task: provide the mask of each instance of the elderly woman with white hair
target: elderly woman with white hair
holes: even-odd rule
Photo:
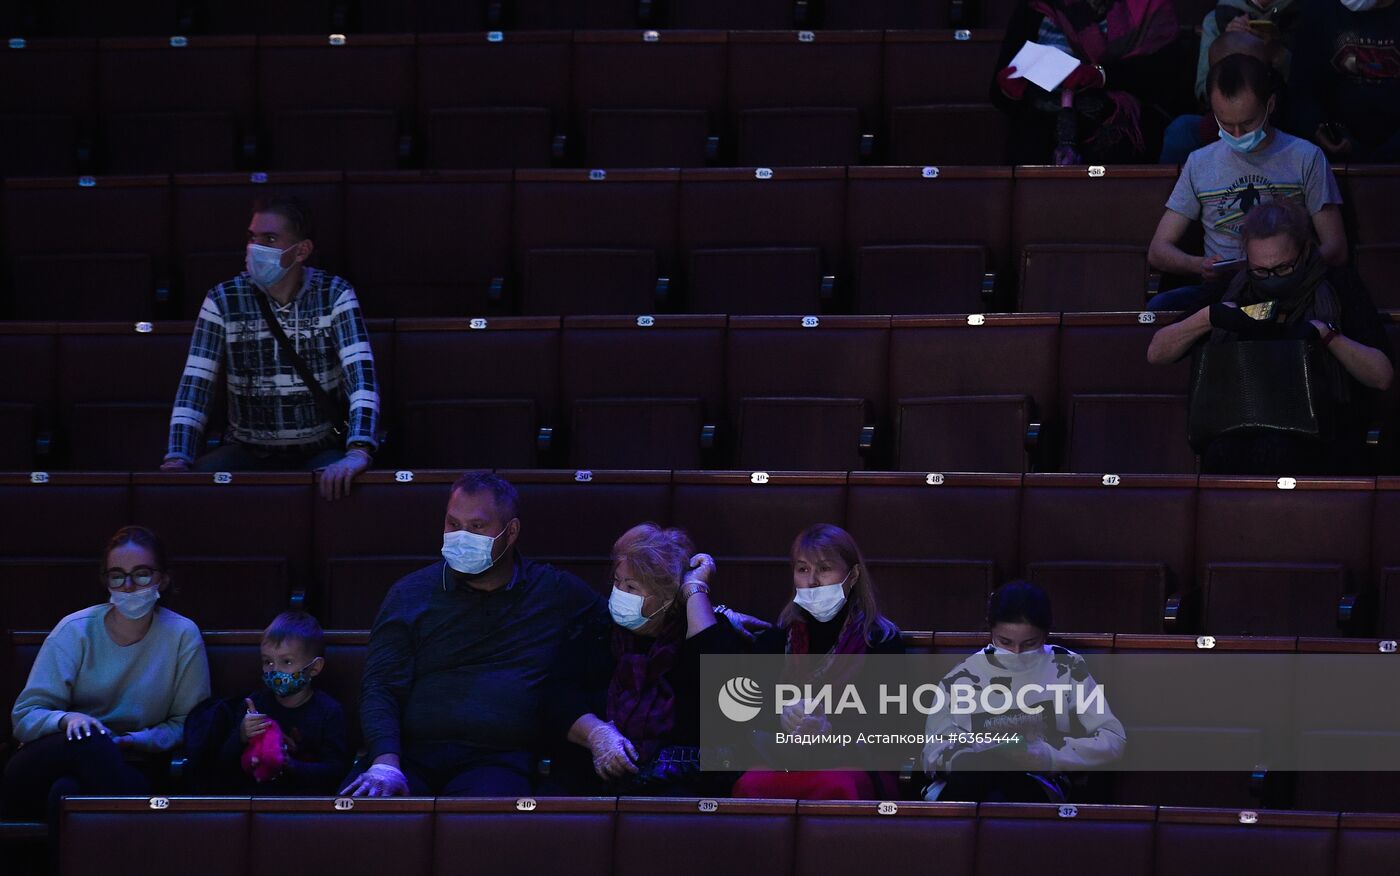
[[[581,715],[569,730],[568,740],[590,751],[595,773],[613,792],[631,795],[680,796],[728,791],[714,786],[724,778],[699,771],[700,657],[704,654],[744,652],[747,647],[739,631],[711,601],[709,587],[716,566],[707,554],[698,554],[685,531],[645,522],[625,532],[612,547],[613,585],[609,606],[613,622],[609,636],[611,673],[599,673],[591,710]]]

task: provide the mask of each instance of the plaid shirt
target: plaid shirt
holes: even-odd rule
[[[294,367],[282,357],[276,340],[266,326],[254,296],[263,295],[246,273],[216,286],[207,295],[199,314],[172,414],[166,459],[193,461],[207,422],[220,368],[227,366],[228,436],[236,442],[272,448],[319,449],[334,446],[333,425],[326,421]],[[318,382],[333,399],[349,399],[349,428],[346,443],[363,442],[375,447],[379,409],[377,381],[369,337],[354,290],[344,279],[307,267],[302,288],[285,307],[270,300],[274,315]]]

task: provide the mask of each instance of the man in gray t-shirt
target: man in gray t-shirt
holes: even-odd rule
[[[1219,299],[1234,272],[1232,266],[1217,270],[1215,265],[1242,259],[1239,231],[1246,214],[1256,205],[1278,199],[1292,199],[1306,207],[1318,238],[1318,253],[1332,266],[1346,263],[1347,247],[1340,207],[1340,192],[1325,155],[1316,145],[1274,129],[1268,120],[1275,107],[1272,73],[1267,64],[1249,55],[1231,55],[1210,70],[1208,85],[1211,105],[1222,131],[1220,140],[1189,155],[1150,246],[1149,261],[1155,269],[1168,273],[1200,278],[1202,284],[1174,289],[1157,295],[1147,304],[1150,310],[1195,310]],[[1184,253],[1179,244],[1194,220],[1203,224],[1205,257]]]

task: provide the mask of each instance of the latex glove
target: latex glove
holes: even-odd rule
[[[101,735],[111,735],[109,730],[99,720],[82,713],[71,712],[66,714],[60,723],[60,729],[64,731],[67,739],[72,742],[89,738],[96,732]]]
[[[716,563],[711,555],[704,553],[698,553],[690,558],[689,569],[685,574],[683,583],[688,583],[694,581],[708,583],[716,569]]]
[[[1248,33],[1246,34],[1255,35],[1250,23],[1250,19],[1248,14],[1240,14],[1231,19],[1225,28],[1225,32]]]
[[[807,713],[801,704],[795,704],[785,708],[780,720],[783,730],[789,733],[825,733],[830,731],[831,727],[829,721],[824,713],[819,712]]]
[[[407,779],[400,769],[388,764],[374,764],[340,792],[354,796],[383,797],[406,796],[410,793]]]
[[[1023,752],[1018,753],[1015,757],[1021,767],[1028,771],[1041,772],[1050,770],[1053,766],[1053,750],[1044,740],[1037,740],[1027,744]]]
[[[1022,77],[1012,78],[1018,70],[1013,66],[1007,66],[996,75],[996,83],[998,87],[1007,98],[1014,100],[1020,100],[1024,97],[1029,81]]]
[[[258,711],[251,698],[245,698],[247,713],[240,725],[240,740],[245,743],[265,732],[271,722],[269,718]]]
[[[1210,323],[1213,327],[1245,335],[1254,331],[1258,322],[1242,311],[1234,303],[1219,302],[1209,305]]]
[[[351,450],[339,461],[320,471],[320,491],[323,498],[331,501],[346,497],[350,494],[351,484],[356,476],[368,469],[371,460],[368,454],[361,450]]]
[[[638,758],[637,752],[631,742],[617,730],[614,724],[607,722],[597,724],[588,734],[587,741],[593,757],[593,763],[596,774],[603,779],[616,779],[630,773],[634,774],[638,772],[637,762]]]
[[[1106,83],[1106,77],[1098,68],[1090,64],[1082,63],[1060,84],[1059,89],[1078,90],[1088,88],[1102,88]]]
[[[739,636],[749,643],[756,641],[758,634],[771,628],[772,624],[747,614],[730,609],[726,609],[724,615]]]

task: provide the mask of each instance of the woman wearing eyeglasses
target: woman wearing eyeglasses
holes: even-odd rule
[[[1192,441],[1202,455],[1202,473],[1249,475],[1338,475],[1364,472],[1365,441],[1377,391],[1388,390],[1393,378],[1390,345],[1370,297],[1353,272],[1330,268],[1320,254],[1309,215],[1302,206],[1285,198],[1254,205],[1240,229],[1248,268],[1237,273],[1221,300],[1155,333],[1146,355],[1151,364],[1169,364],[1196,350],[1199,356],[1192,391]]]
[[[181,743],[186,715],[210,694],[209,672],[201,634],[194,622],[158,604],[169,585],[164,547],[153,532],[135,525],[118,530],[105,548],[100,575],[109,595],[107,601],[64,617],[46,638],[12,713],[14,736],[22,744],[5,768],[1,798],[5,818],[32,818],[47,813],[55,825],[62,798],[69,795],[144,795],[150,791],[150,764]]]

